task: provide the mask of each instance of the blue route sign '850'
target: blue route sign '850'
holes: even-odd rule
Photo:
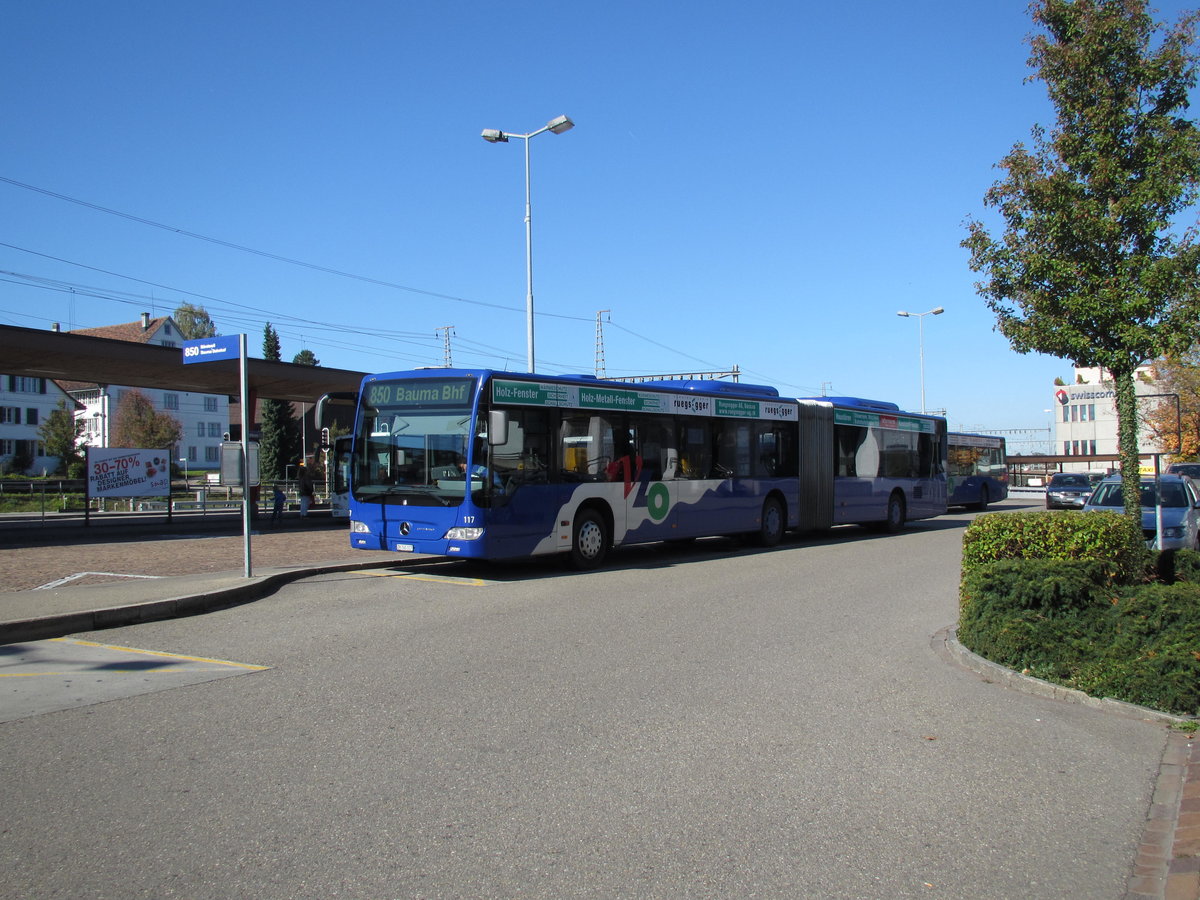
[[[240,358],[239,345],[240,335],[230,335],[190,340],[183,343],[183,363],[188,364]]]

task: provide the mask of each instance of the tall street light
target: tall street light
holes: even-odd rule
[[[928,315],[939,315],[944,312],[944,308],[937,307],[924,313],[912,313],[905,311],[900,311],[896,314],[902,317],[917,317],[919,322],[920,360],[921,413],[925,414],[926,410],[924,366],[923,333],[923,318]]]
[[[481,136],[490,143],[506,142],[511,138],[519,138],[525,140],[525,220],[526,242],[527,296],[526,304],[527,320],[527,360],[528,370],[531,374],[535,368],[532,245],[530,186],[530,163],[529,142],[533,137],[548,131],[555,134],[561,134],[574,127],[573,121],[564,114],[547,123],[544,127],[526,134],[512,133],[491,129],[484,129]]]

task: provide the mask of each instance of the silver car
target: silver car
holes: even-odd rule
[[[1092,484],[1086,473],[1056,473],[1050,478],[1046,488],[1046,509],[1081,509],[1084,505],[1092,491]]]
[[[1162,514],[1162,549],[1200,549],[1200,494],[1191,479],[1180,475],[1164,474],[1159,479]],[[1108,511],[1121,512],[1124,506],[1121,477],[1115,474],[1101,482],[1084,507],[1084,511]],[[1157,550],[1157,521],[1155,479],[1143,477],[1140,482],[1143,533],[1148,547]]]

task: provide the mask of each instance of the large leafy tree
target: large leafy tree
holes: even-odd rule
[[[114,419],[113,430],[110,443],[112,447],[172,450],[182,438],[182,428],[177,419],[167,413],[156,410],[148,397],[137,389],[126,389],[121,396]]]
[[[295,364],[310,366],[320,366],[320,361],[310,348],[304,348],[294,356],[292,362]]]
[[[1183,355],[1159,360],[1152,366],[1156,391],[1175,396],[1153,403],[1145,414],[1143,423],[1158,445],[1171,451],[1176,459],[1200,460],[1200,347],[1193,347]]]
[[[190,340],[217,336],[218,332],[207,310],[202,306],[198,306],[185,302],[178,307],[173,314],[173,318],[185,339]]]
[[[37,430],[44,445],[46,454],[58,458],[60,462],[55,474],[66,474],[71,477],[77,477],[75,473],[79,470],[85,460],[85,451],[83,447],[82,438],[85,427],[84,422],[76,418],[65,402],[60,400],[56,409],[52,410]]]
[[[1050,132],[1034,127],[1031,148],[1019,143],[997,165],[1005,174],[985,195],[985,204],[996,209],[1004,223],[1003,233],[995,238],[981,221],[971,220],[964,246],[971,252],[970,267],[984,277],[976,286],[997,318],[998,327],[1018,353],[1039,352],[1108,370],[1115,384],[1126,511],[1138,514],[1138,417],[1133,373],[1144,361],[1186,351],[1200,333],[1200,252],[1193,229],[1178,230],[1178,218],[1195,201],[1200,173],[1200,134],[1187,116],[1189,90],[1196,83],[1195,15],[1186,16],[1169,29],[1151,19],[1144,0],[1039,0],[1030,9],[1042,31],[1031,38],[1033,79],[1045,82],[1058,119]]]
[[[268,398],[261,403],[261,436],[259,450],[260,479],[265,482],[286,477],[288,464],[298,464],[300,452],[299,429],[290,403]],[[264,327],[263,359],[280,361],[282,357],[280,338],[269,321]]]

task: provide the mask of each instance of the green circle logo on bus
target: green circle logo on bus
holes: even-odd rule
[[[662,521],[666,516],[670,506],[669,492],[665,484],[659,482],[652,485],[647,492],[647,507],[650,517],[656,522]]]

